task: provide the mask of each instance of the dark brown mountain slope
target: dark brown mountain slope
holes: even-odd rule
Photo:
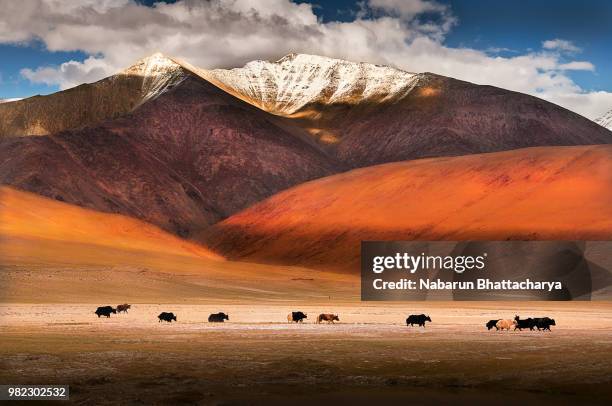
[[[0,142],[0,183],[77,205],[102,211],[120,213],[144,220],[181,235],[188,235],[195,229],[205,227],[281,190],[308,180],[328,175],[339,170],[332,160],[307,142],[286,132],[272,123],[270,115],[226,93],[199,77],[189,75],[181,83],[123,117],[95,127],[63,132],[49,136],[9,138]]]
[[[336,154],[343,161],[354,167],[426,157],[452,156],[509,150],[537,146],[561,146],[607,144],[612,143],[612,133],[583,117],[564,108],[535,97],[490,86],[482,86],[432,74],[421,74],[413,91],[397,103],[379,106],[360,106],[353,108],[338,106],[331,109],[324,108],[326,119],[320,121],[330,132],[340,134],[341,139],[336,148]],[[315,111],[319,108],[312,106]]]

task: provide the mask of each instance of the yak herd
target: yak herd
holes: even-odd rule
[[[524,329],[528,329],[532,332],[535,328],[539,331],[551,331],[550,326],[556,326],[555,320],[549,317],[531,318],[521,319],[517,314],[514,319],[494,319],[487,322],[486,326],[489,331],[494,328],[497,330],[505,330],[510,331],[511,328],[521,331]]]
[[[521,331],[524,329],[543,331],[551,331],[550,327],[556,325],[555,320],[549,317],[531,318],[521,319],[517,314],[514,319],[497,319],[489,320],[485,325],[488,330],[496,329],[497,331],[510,330],[512,329]],[[99,317],[103,316],[110,318],[111,314],[127,313],[131,306],[130,304],[121,304],[114,308],[111,306],[100,306],[94,313]],[[405,320],[407,326],[414,326],[425,327],[425,322],[432,322],[431,318],[427,315],[422,314],[418,315],[411,315]],[[288,323],[301,323],[308,318],[306,313],[299,311],[288,313],[287,318]],[[315,322],[318,324],[325,322],[332,324],[340,318],[337,314],[323,313],[317,316]],[[222,312],[210,314],[208,318],[208,322],[213,323],[221,323],[229,319],[229,315]],[[177,321],[177,316],[171,312],[162,312],[157,316],[160,322],[164,321],[168,322]]]

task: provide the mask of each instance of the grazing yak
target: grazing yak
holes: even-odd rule
[[[171,312],[163,312],[158,315],[159,322],[164,321],[168,322],[177,321],[177,317]]]
[[[412,326],[415,324],[419,325],[417,326],[425,327],[425,322],[429,321],[430,322],[432,321],[430,317],[424,314],[420,314],[422,315],[410,315],[406,320],[406,325],[408,325]]]
[[[516,326],[515,324],[514,330],[519,329],[519,331],[522,331],[522,329],[527,328],[532,331],[536,325],[535,320],[536,319],[530,318],[524,319],[520,319],[518,315],[516,315],[514,319],[516,322]]]
[[[317,318],[316,322],[319,323],[323,322],[321,321],[326,321],[333,324],[335,319],[335,321],[339,321],[339,319],[338,315],[330,314],[320,314]]]
[[[117,310],[113,308],[110,306],[101,306],[103,307],[98,307],[96,311],[94,312],[98,317],[99,318],[102,316],[107,316],[105,317],[110,318],[111,313],[117,313]]]
[[[497,321],[498,323],[499,319],[495,319],[493,320],[489,320],[486,324],[487,329],[490,330],[493,328],[496,328],[496,330],[499,330],[497,326]]]
[[[302,322],[304,321],[302,320],[307,318],[307,314],[304,313],[300,311],[296,311],[298,312],[292,312],[288,314],[287,319],[289,323],[294,322],[299,323],[297,322]]]
[[[117,312],[119,313],[123,312],[128,313],[128,311],[131,307],[131,305],[129,304],[119,304],[121,305],[117,305]]]
[[[208,317],[208,322],[224,322],[224,320],[229,320],[229,316],[226,314],[222,312],[218,312],[220,313],[212,314]]]
[[[544,318],[537,318],[533,319],[535,324],[535,327],[539,330],[546,330],[551,331],[550,326],[556,326],[555,320],[551,318],[547,317],[542,317]]]
[[[516,320],[504,319],[500,319],[496,324],[497,329],[502,331],[505,329],[509,331],[511,330],[509,329],[513,327],[517,324]]]

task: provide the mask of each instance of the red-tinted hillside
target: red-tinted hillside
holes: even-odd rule
[[[612,239],[612,146],[591,146],[586,147],[543,147],[461,157],[426,159],[364,168],[310,182],[280,193],[215,225],[203,239],[229,258],[256,262],[285,264],[357,272],[361,240],[495,240],[518,239],[604,240]]]

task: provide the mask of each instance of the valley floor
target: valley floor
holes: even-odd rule
[[[99,319],[92,313],[100,303],[50,304],[0,303],[0,384],[69,384],[73,404],[287,404],[288,396],[294,404],[329,403],[375,404],[415,402],[419,404],[445,404],[493,402],[497,404],[607,404],[612,398],[612,302],[486,302],[338,303],[333,300],[268,302],[252,301],[153,304],[136,303],[129,313]],[[518,313],[523,317],[548,315],[554,317],[557,323],[552,332],[507,332],[487,331],[483,324],[491,318],[512,317]],[[408,313],[428,313],[434,321],[425,328],[409,328],[402,323]],[[338,312],[341,321],[334,325],[312,323],[319,312]],[[289,311],[299,309],[309,314],[305,324],[288,324],[285,317]],[[207,314],[218,311],[229,312],[230,320],[222,325],[206,323]],[[156,316],[160,311],[173,311],[179,317],[176,323],[158,323]]]

